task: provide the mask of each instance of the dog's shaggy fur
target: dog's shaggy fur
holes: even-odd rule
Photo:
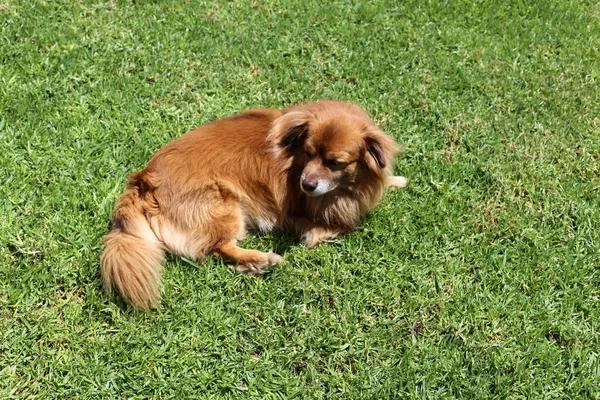
[[[280,255],[239,248],[237,242],[251,228],[267,231],[275,228],[295,231],[309,248],[323,240],[353,230],[368,211],[375,206],[387,185],[401,187],[406,185],[406,178],[390,176],[397,147],[395,142],[378,128],[363,110],[352,104],[333,101],[322,101],[289,108],[285,110],[256,109],[199,127],[162,148],[152,159],[145,169],[130,176],[128,187],[116,204],[111,229],[103,240],[105,247],[100,259],[103,281],[108,290],[114,289],[130,304],[139,309],[157,305],[160,295],[160,273],[165,251],[191,258],[199,258],[212,253],[227,258],[238,271],[257,273],[266,271],[283,260]]]

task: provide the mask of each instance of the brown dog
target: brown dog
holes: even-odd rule
[[[111,229],[103,241],[105,248],[100,259],[103,281],[108,290],[115,289],[131,305],[140,308],[157,305],[160,295],[160,271],[165,251],[191,258],[199,258],[212,253],[229,259],[238,271],[257,273],[266,271],[283,260],[280,255],[239,248],[237,242],[251,228],[267,231],[276,228],[298,232],[307,247],[313,247],[323,240],[353,230],[367,212],[375,206],[386,186],[403,187],[407,182],[405,178],[391,175],[397,147],[394,141],[377,127],[363,110],[352,104],[333,101],[322,101],[281,110],[256,109],[199,127],[162,148],[152,159],[145,169],[130,176],[128,188],[116,203]]]

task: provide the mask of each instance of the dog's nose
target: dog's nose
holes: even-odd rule
[[[302,181],[302,187],[304,191],[311,193],[316,189],[318,185],[318,181],[315,179],[310,179],[312,180],[306,179]]]

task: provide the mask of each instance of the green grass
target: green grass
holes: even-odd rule
[[[77,398],[339,398],[600,399],[600,7],[596,1],[312,1],[242,1],[215,3],[208,1],[0,1],[0,397]],[[174,257],[167,258],[163,307],[153,312],[135,312],[101,290],[98,259],[113,207],[129,173],[142,168],[157,148],[197,125],[255,106],[278,107],[325,97],[358,102],[405,148],[395,170],[412,181],[407,189],[390,193],[356,232],[307,251],[288,235],[250,235],[245,246],[282,252],[286,262],[264,277],[244,276],[230,271],[220,259],[192,262]]]

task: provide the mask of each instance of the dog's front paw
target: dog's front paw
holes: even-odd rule
[[[283,261],[283,257],[273,252],[263,253],[263,256],[258,259],[241,264],[233,265],[229,267],[243,273],[254,274],[259,274],[267,272],[275,265],[279,264]]]
[[[269,268],[275,265],[279,264],[283,262],[283,257],[277,254],[272,252],[267,252]]]
[[[322,240],[335,238],[342,232],[340,231],[327,229],[325,228],[316,227],[306,232],[302,235],[302,241],[307,248],[313,248],[317,246]]]
[[[402,188],[406,187],[408,183],[408,179],[406,177],[400,176],[392,176],[387,178],[387,186],[393,189]]]

